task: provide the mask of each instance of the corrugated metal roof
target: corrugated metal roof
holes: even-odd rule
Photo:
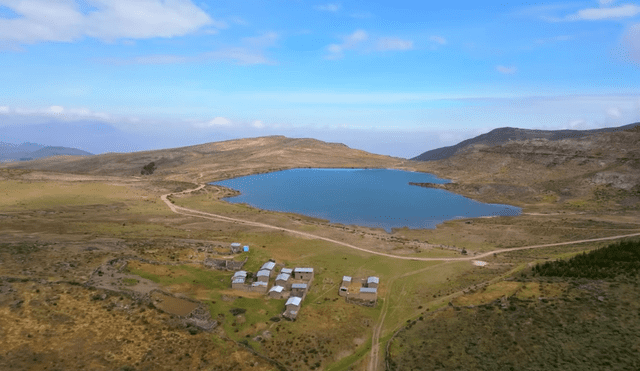
[[[303,298],[297,297],[290,297],[287,301],[285,305],[291,305],[291,304],[296,306],[300,306],[302,299]]]
[[[267,284],[266,282],[255,282],[251,285],[255,287],[258,286],[265,286],[266,288]]]
[[[268,270],[261,270],[257,272],[256,276],[258,277],[267,276],[267,277],[270,276],[270,271]]]
[[[377,288],[366,288],[362,287],[364,288],[360,288],[360,293],[377,293]]]
[[[284,289],[284,287],[280,286],[274,286],[268,291],[271,292],[277,292],[279,293],[283,291]]]
[[[230,246],[235,247],[240,247],[241,245],[241,243],[235,242],[230,244],[232,245]]]
[[[247,272],[245,271],[238,271],[234,273],[234,277],[245,277],[247,276]]]
[[[236,278],[232,280],[232,284],[241,284],[245,283],[245,279],[243,278]]]
[[[293,271],[293,269],[289,268],[282,268],[280,273],[282,273],[291,274]]]
[[[353,279],[349,276],[343,276],[343,283],[344,281],[349,282],[353,281],[351,280]]]
[[[379,283],[379,278],[377,277],[371,276],[370,278],[369,276],[367,282],[370,283]]]
[[[276,264],[273,262],[269,261],[262,265],[261,269],[272,270],[273,270]]]
[[[306,268],[302,267],[304,268],[296,268],[295,267],[294,272],[307,273],[313,273],[313,268]]]
[[[281,273],[276,277],[276,281],[281,280],[285,281],[289,280],[290,276],[290,275],[285,273]]]
[[[292,289],[305,289],[307,288],[307,284],[301,283],[295,283],[291,285]]]

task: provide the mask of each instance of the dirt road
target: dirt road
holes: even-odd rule
[[[628,237],[640,236],[640,233],[622,235],[557,243],[527,246],[523,247],[507,248],[495,250],[477,255],[471,256],[451,258],[428,258],[401,256],[370,250],[337,240],[304,232],[263,223],[229,217],[200,211],[186,208],[175,205],[167,198],[175,193],[171,193],[161,196],[162,201],[175,213],[183,215],[202,218],[212,220],[224,221],[283,231],[296,235],[312,239],[318,239],[344,246],[353,249],[376,255],[384,256],[395,259],[422,261],[464,261],[477,260],[495,254],[514,251],[585,243],[612,240]],[[175,195],[191,193],[207,186],[203,184],[196,188],[176,193]]]

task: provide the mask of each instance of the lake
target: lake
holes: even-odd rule
[[[292,169],[283,171],[241,177],[212,183],[240,191],[241,195],[224,199],[232,203],[244,203],[260,209],[295,213],[328,220],[333,223],[349,224],[382,228],[389,232],[394,228],[434,228],[439,223],[458,218],[469,218],[489,216],[515,216],[520,214],[520,208],[508,205],[482,203],[445,190],[412,186],[408,182],[423,183],[448,183],[448,180],[441,179],[431,174],[387,169]]]

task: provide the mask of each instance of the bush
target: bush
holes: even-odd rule
[[[145,165],[141,171],[141,175],[152,175],[156,168],[155,162],[150,162],[149,164]]]

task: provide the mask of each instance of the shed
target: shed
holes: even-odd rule
[[[256,276],[259,282],[268,282],[269,280],[270,275],[270,271],[266,270],[261,270],[257,272]]]
[[[305,267],[301,268],[295,268],[293,272],[294,279],[306,280],[310,280],[313,278],[314,274],[314,269],[312,268]]]
[[[289,268],[282,268],[280,272],[280,273],[287,274],[291,275],[293,273],[293,269]]]
[[[306,292],[308,287],[307,284],[301,283],[295,283],[291,285],[291,295],[294,296],[298,297],[302,297],[304,296]]]
[[[247,275],[247,272],[242,270],[240,271],[236,271],[233,276],[233,278],[241,277],[245,277],[246,279]]]
[[[249,250],[249,246],[244,245],[246,246],[243,247],[243,251],[246,252],[250,251]]]
[[[377,288],[379,283],[379,278],[377,277],[372,276],[367,278],[367,287],[370,288]]]
[[[240,243],[236,242],[232,243],[231,244],[231,248],[230,248],[232,253],[239,253],[241,251],[242,247],[242,245]]]

